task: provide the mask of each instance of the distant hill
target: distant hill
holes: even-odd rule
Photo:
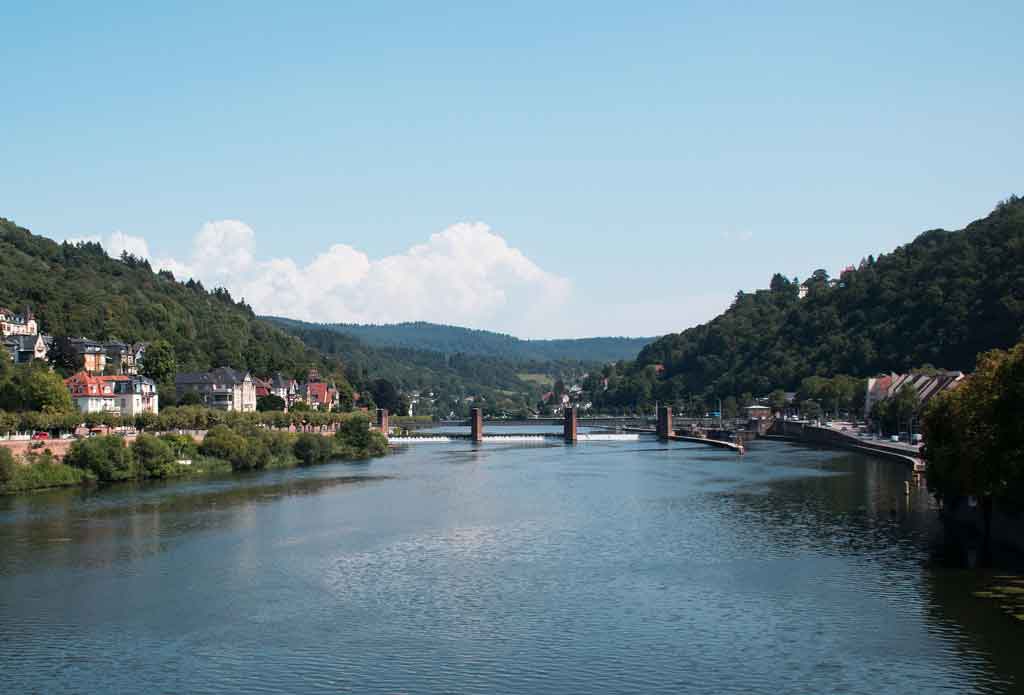
[[[889,254],[866,258],[856,267],[831,280],[819,271],[806,282],[810,293],[801,300],[798,284],[776,274],[769,289],[738,294],[731,308],[710,322],[657,340],[645,347],[618,381],[628,403],[647,397],[674,400],[691,395],[724,397],[749,392],[762,395],[774,388],[795,389],[804,377],[843,374],[863,377],[886,371],[901,371],[928,364],[941,368],[972,370],[977,353],[994,348],[1008,348],[1024,337],[1024,200],[1013,196],[988,215],[959,231],[931,230]]]
[[[325,329],[357,338],[369,345],[427,350],[443,353],[483,356],[522,361],[574,360],[584,362],[608,362],[634,359],[645,346],[652,342],[654,338],[603,337],[577,339],[526,340],[500,333],[425,322],[412,322],[382,325],[362,324],[315,324],[268,316],[269,320],[294,327]]]

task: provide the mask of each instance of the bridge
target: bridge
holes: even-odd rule
[[[423,443],[440,443],[463,440],[479,444],[490,442],[509,443],[513,442],[540,443],[551,441],[562,441],[569,444],[602,441],[635,441],[646,436],[653,436],[662,441],[680,441],[707,445],[743,453],[744,448],[742,444],[722,440],[678,434],[673,426],[672,413],[670,407],[662,406],[658,408],[655,428],[647,427],[647,419],[629,418],[580,418],[576,407],[566,408],[564,417],[560,419],[550,418],[521,421],[501,421],[502,426],[517,425],[562,424],[562,432],[524,432],[493,434],[486,434],[482,409],[473,407],[469,421],[470,433],[427,433],[391,434],[388,410],[378,408],[377,425],[381,432],[386,433],[390,444],[396,445]],[[604,432],[579,432],[581,424],[588,427],[596,427],[608,430]]]

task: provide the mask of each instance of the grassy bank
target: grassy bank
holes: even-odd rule
[[[368,418],[353,414],[343,422],[334,436],[308,433],[293,433],[271,430],[252,423],[221,424],[209,429],[201,445],[186,435],[165,434],[158,436],[143,434],[129,445],[119,436],[92,437],[74,442],[63,463],[57,463],[47,454],[28,454],[26,462],[16,463],[8,450],[0,450],[0,493],[13,493],[39,489],[87,484],[174,478],[240,471],[249,471],[321,464],[333,460],[358,460],[382,455],[387,452],[387,441],[383,435],[369,429]]]

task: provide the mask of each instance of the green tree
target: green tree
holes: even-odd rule
[[[139,476],[132,452],[121,437],[113,436],[99,436],[77,441],[72,445],[64,461],[66,465],[92,472],[99,481],[106,482],[129,480]]]
[[[777,389],[772,391],[769,397],[770,407],[777,413],[784,411],[787,404],[785,391],[781,389]]]
[[[0,386],[0,408],[13,411],[32,410],[58,413],[71,411],[73,407],[69,391],[58,374],[52,371],[44,363],[35,362],[24,365],[17,365],[7,383]]]
[[[255,468],[257,463],[249,457],[249,451],[246,439],[225,425],[218,425],[211,428],[206,434],[200,447],[200,453],[229,462],[234,470],[245,470]]]
[[[10,451],[6,448],[0,447],[0,490],[5,489],[10,482],[14,479],[16,472],[16,463]],[[0,358],[4,358],[1,354]]]
[[[336,437],[346,445],[355,449],[364,450],[369,446],[372,438],[372,434],[370,430],[370,422],[368,418],[360,413],[355,413],[341,423],[336,433]]]
[[[1024,341],[1007,351],[990,351],[979,357],[977,370],[957,388],[943,393],[931,400],[923,416],[924,454],[927,464],[929,486],[940,497],[948,498],[964,495],[1000,499],[1019,509],[1024,509],[1024,427],[1020,414],[1020,405],[1024,400]]]
[[[261,412],[280,411],[284,411],[286,407],[286,404],[283,398],[274,394],[269,394],[269,395],[261,397],[257,399],[257,411]]]
[[[800,411],[803,418],[807,420],[818,420],[822,417],[823,411],[821,406],[817,401],[811,400],[805,400],[800,403]]]
[[[294,454],[302,464],[308,466],[323,462],[329,457],[331,449],[331,444],[330,440],[323,436],[318,434],[308,433],[301,433],[296,439],[293,449]]]
[[[196,406],[202,404],[202,398],[198,392],[194,390],[187,390],[180,398],[177,403],[178,406]]]
[[[158,384],[169,384],[173,383],[177,370],[177,361],[174,348],[167,340],[159,339],[154,341],[146,348],[142,361],[141,373],[152,379]]]
[[[143,476],[149,478],[165,478],[175,474],[178,468],[175,461],[174,453],[168,443],[152,435],[142,434],[135,441],[132,446],[132,452],[141,470]]]

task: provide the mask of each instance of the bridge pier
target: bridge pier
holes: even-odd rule
[[[668,440],[674,433],[672,418],[672,411],[670,406],[659,406],[657,413],[657,426],[656,430],[659,440]]]
[[[564,439],[568,443],[576,443],[578,440],[578,411],[576,406],[565,407],[563,426]]]
[[[386,436],[389,434],[389,410],[382,408],[378,408],[376,413],[377,417],[377,425],[379,430]]]
[[[483,439],[483,427],[482,408],[472,408],[470,413],[471,439],[474,443],[482,443]]]

